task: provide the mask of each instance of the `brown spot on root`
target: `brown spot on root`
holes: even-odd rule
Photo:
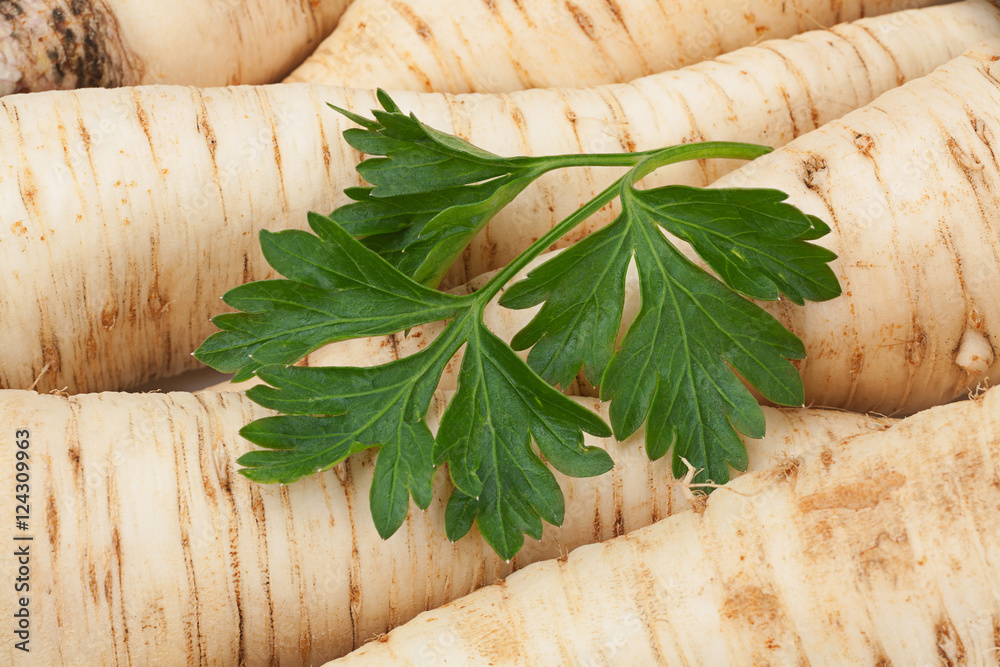
[[[861,371],[864,358],[864,354],[861,349],[856,349],[851,359],[850,372],[852,376],[858,375]]]
[[[760,665],[773,664],[772,652],[781,649],[789,650],[803,654],[802,648],[797,638],[788,631],[793,625],[780,599],[772,590],[756,585],[748,585],[742,577],[724,582],[724,590],[733,591],[724,601],[720,610],[724,618],[738,625],[738,629],[752,636],[752,654],[746,664]]]
[[[114,600],[112,581],[110,576],[105,576],[103,589],[105,601],[108,608],[113,608],[113,598]]]
[[[391,334],[386,337],[386,341],[388,342],[391,347],[391,353],[392,359],[396,360],[400,359],[399,343],[396,337],[396,334]]]
[[[774,622],[781,614],[781,605],[776,597],[758,586],[749,585],[736,588],[735,592],[724,601],[721,610],[724,617],[731,620],[738,619],[746,621],[750,626],[768,625]]]
[[[285,178],[282,164],[282,160],[276,128],[272,119],[271,124],[271,134],[274,158],[276,167],[278,172],[278,185],[280,201],[282,206],[282,211],[285,215],[289,215],[289,207],[287,193],[285,185]]]
[[[242,282],[245,283],[250,282],[252,277],[252,273],[250,269],[249,260],[249,256],[246,254],[244,254],[243,259],[242,278]]]
[[[117,304],[113,299],[109,299],[105,305],[101,312],[101,325],[105,330],[109,331],[113,329],[117,320],[117,316],[118,312],[117,308]]]
[[[88,562],[87,577],[88,589],[94,602],[99,602],[99,589],[97,580],[96,565],[92,559]]]
[[[78,484],[83,478],[83,472],[79,448],[71,445],[67,450],[67,456],[71,465],[74,477]],[[76,442],[74,440],[69,442]]]
[[[966,665],[967,657],[964,644],[950,619],[946,618],[935,624],[936,644],[940,665],[949,667],[959,665]]]
[[[98,354],[98,344],[93,331],[90,331],[85,341],[85,347],[87,360],[90,362],[96,361]]]
[[[887,474],[878,474],[869,479],[862,480],[858,482],[841,485],[835,488],[806,496],[799,501],[799,509],[804,512],[832,509],[836,510],[843,509],[855,511],[872,508],[877,505],[905,482],[905,476],[893,470]]]
[[[593,527],[592,540],[594,543],[603,541],[602,537],[603,537],[601,512],[600,505],[600,500],[598,497],[598,501],[595,505],[595,508],[593,520]]]
[[[590,40],[597,41],[596,35],[593,24],[589,16],[585,13],[576,5],[571,2],[567,1],[565,5],[572,15],[577,24]]]
[[[635,142],[632,138],[629,129],[630,122],[628,116],[618,100],[614,96],[602,91],[598,89],[601,99],[607,107],[612,117],[612,123],[618,132],[619,142],[624,152],[635,152],[637,147]],[[578,228],[574,232],[582,236],[586,234],[585,230]],[[692,127],[700,134],[695,125],[692,116]],[[702,160],[699,163],[702,167],[706,161]],[[572,234],[564,238],[569,239],[573,236]],[[696,137],[694,141],[699,140]]]
[[[216,163],[216,159],[217,139],[213,128],[208,119],[208,111],[203,99],[204,98],[198,97],[199,107],[196,122],[196,130],[203,138],[209,151],[215,173],[215,180],[218,181],[218,171]]]
[[[24,221],[19,220],[12,224],[10,228],[12,233],[19,236],[23,236],[27,234],[28,231],[23,222]]]
[[[793,482],[797,476],[798,471],[801,465],[801,461],[796,457],[791,456],[786,453],[782,453],[776,462],[767,472],[766,477],[783,482]]]
[[[37,206],[38,190],[35,184],[34,175],[32,171],[29,167],[25,167],[19,175],[19,185],[23,203],[28,210],[32,213],[34,218],[39,219],[44,219],[44,217],[38,209]]]
[[[24,14],[24,11],[19,2],[12,0],[8,0],[0,3],[0,16],[8,20],[11,20]]]
[[[147,308],[150,318],[154,321],[158,321],[169,308],[171,302],[162,295],[159,286],[159,274],[155,272],[152,286],[151,285],[147,294]]]
[[[805,175],[802,182],[811,190],[817,190],[820,186],[820,182],[827,172],[828,166],[826,160],[820,156],[816,155],[811,155],[803,161],[803,165],[805,169]]]
[[[829,468],[834,461],[833,453],[829,446],[824,446],[820,453],[820,460],[824,467],[825,468]]]
[[[650,523],[657,523],[663,516],[660,512],[658,499],[659,481],[652,466],[647,467],[647,489],[648,497],[653,499],[650,515]],[[670,513],[670,509],[669,505],[672,494],[666,494],[668,500],[667,517]]]
[[[53,561],[58,560],[59,515],[57,502],[55,497],[54,490],[50,488],[47,496],[46,509],[46,517],[50,546],[52,553]]]
[[[605,0],[606,3],[612,15],[617,22],[624,27],[626,26],[621,8],[616,0]]]
[[[983,178],[982,174],[985,166],[974,154],[970,154],[963,150],[953,136],[947,136],[946,144],[955,162],[963,172],[968,182],[972,183]]]
[[[905,349],[905,357],[908,363],[914,366],[918,366],[922,361],[927,345],[927,336],[923,329],[914,321],[912,325],[912,331],[910,337],[907,339]]]
[[[871,158],[875,145],[875,141],[871,134],[856,132],[854,136],[854,144],[861,153],[867,157]]]
[[[112,87],[138,84],[141,66],[132,58],[122,43],[116,18],[102,0],[52,0],[44,3],[0,2],[0,33],[9,32],[14,64],[22,75],[15,92],[26,92],[94,87]]]
[[[985,121],[979,117],[970,109],[965,109],[970,124],[974,130],[983,147],[989,151],[992,162],[995,166],[1000,166],[998,159],[990,140],[987,135],[987,125]]]
[[[136,321],[138,316],[138,308],[135,299],[134,295],[131,295],[129,301],[128,308],[126,312],[126,318],[129,323],[133,325]]]
[[[420,38],[426,41],[431,41],[434,39],[430,26],[407,5],[399,2],[391,3],[395,10],[413,29]]]
[[[978,309],[974,306],[972,306],[969,311],[968,316],[968,322],[971,327],[978,331],[983,330],[984,322],[982,316]]]
[[[621,478],[614,479],[613,488],[614,522],[613,527],[613,536],[618,537],[624,535],[626,531],[624,523],[623,505],[624,507],[623,490],[622,488],[623,484]]]
[[[862,571],[866,576],[872,576],[879,573],[890,578],[895,582],[900,575],[912,569],[914,559],[905,529],[894,535],[884,531],[876,536],[874,544],[859,553],[858,561]]]
[[[41,366],[49,378],[59,375],[61,370],[61,358],[58,338],[51,331],[47,323],[43,323],[42,329],[40,333],[40,344],[42,353]]]
[[[795,116],[794,106],[791,101],[788,93],[784,86],[779,86],[779,91],[783,99],[788,112],[789,119],[792,127],[793,136],[798,136],[802,133],[799,128]]]
[[[153,138],[150,124],[147,112],[140,102],[140,98],[135,87],[131,92],[136,117],[142,129],[147,141],[152,159],[157,171],[162,171],[165,175],[167,170],[163,170],[160,166],[159,159],[157,154],[156,143]]]

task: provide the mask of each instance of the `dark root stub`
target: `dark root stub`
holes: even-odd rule
[[[130,62],[119,35],[117,21],[101,0],[0,0],[0,94],[94,87],[114,87],[138,83],[137,72]]]

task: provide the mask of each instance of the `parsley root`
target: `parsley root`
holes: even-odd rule
[[[996,555],[1000,554],[1000,391],[994,389],[977,399],[934,408],[904,420],[885,432],[862,435],[839,447],[818,446],[772,469],[744,476],[711,495],[704,513],[682,513],[602,544],[580,547],[567,557],[535,564],[498,583],[416,618],[329,667],[375,665],[647,665],[958,664],[983,665],[996,663],[1000,581]]]
[[[575,0],[571,2],[523,2],[516,0],[447,4],[432,0],[413,0],[403,3],[380,0],[357,0],[345,13],[337,28],[287,80],[359,87],[442,92],[501,92],[540,87],[584,87],[621,82],[688,65],[764,40],[782,38],[847,21],[932,4],[932,0],[798,0],[780,3],[763,0]]]
[[[635,439],[620,445],[595,439],[588,443],[612,450],[619,465],[602,479],[559,479],[566,492],[566,521],[562,528],[547,527],[541,542],[531,541],[510,565],[498,558],[475,532],[453,544],[443,534],[447,475],[437,475],[435,501],[426,512],[412,511],[402,530],[386,542],[377,535],[367,506],[373,458],[369,453],[291,486],[259,485],[239,475],[235,459],[251,446],[236,434],[245,422],[270,413],[238,393],[96,394],[63,397],[23,391],[0,391],[2,432],[29,431],[31,570],[31,664],[71,664],[78,657],[86,664],[315,664],[344,654],[379,633],[533,562],[646,525],[687,506],[680,488],[665,481],[669,473],[662,464],[650,463]],[[765,466],[770,457],[797,453],[813,442],[835,442],[889,423],[842,412],[768,410],[768,438],[747,442],[753,468]],[[15,447],[5,447],[0,454],[0,485],[15,489]],[[17,571],[13,547],[0,556],[0,571]],[[0,664],[14,664],[13,640],[0,647]],[[16,597],[7,594],[1,606],[7,616]],[[444,403],[438,398],[431,415],[439,415]]]
[[[902,415],[963,396],[979,385],[993,386],[1000,382],[1000,367],[995,352],[1000,331],[1000,306],[996,294],[1000,257],[996,228],[1000,210],[1000,42],[994,39],[921,79],[888,92],[868,106],[847,115],[714,183],[716,187],[775,187],[789,194],[790,201],[805,211],[831,220],[832,234],[816,242],[833,250],[839,257],[832,265],[845,291],[839,299],[798,308],[779,302],[763,305],[803,340],[807,355],[800,367],[809,404]]]
[[[0,95],[45,90],[163,83],[208,86],[277,82],[308,55],[313,47],[330,32],[350,0],[322,0],[311,2],[284,0],[256,0],[252,2],[203,2],[179,0],[169,2],[110,0],[83,3],[77,0],[18,0],[0,5]]]
[[[166,87],[60,92],[5,97],[0,103],[0,202],[0,260],[9,268],[0,275],[0,293],[20,296],[0,301],[0,319],[10,330],[35,333],[10,339],[0,362],[0,387],[87,391],[124,388],[195,367],[189,354],[209,333],[220,294],[237,283],[270,277],[256,244],[258,230],[305,226],[307,210],[328,210],[345,202],[343,187],[360,184],[354,169],[359,154],[340,137],[348,123],[323,105],[329,101],[364,114],[377,103],[370,92],[292,85],[202,90]],[[1000,31],[998,12],[987,3],[966,2],[908,14],[905,29],[888,17],[873,19],[864,28],[847,26],[741,50],[720,59],[624,85],[588,91],[535,90],[500,96],[403,95],[397,101],[429,124],[504,154],[547,154],[599,150],[615,152],[654,148],[702,138],[779,145],[870,100],[903,80],[922,75],[979,40]],[[547,175],[506,209],[477,240],[449,278],[453,284],[506,263],[534,237],[593,196],[608,181],[609,169],[568,169]],[[664,168],[651,178],[704,186],[740,163],[717,161]],[[611,210],[596,215],[594,225],[611,220]],[[894,29],[878,32],[879,20]]]

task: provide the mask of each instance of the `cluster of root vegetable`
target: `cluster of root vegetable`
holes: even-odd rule
[[[465,665],[996,664],[1000,661],[1000,394],[989,388],[1000,375],[1000,8],[995,2],[811,1],[619,0],[442,2],[357,0],[150,3],[0,1],[0,94],[0,174],[0,494],[4,494],[0,663],[16,665],[279,664]],[[805,342],[807,357],[799,363],[809,408],[767,409],[767,436],[746,442],[750,471],[705,497],[673,478],[668,464],[647,460],[639,433],[624,442],[594,439],[617,463],[604,477],[559,480],[566,498],[566,520],[504,563],[475,532],[452,544],[443,532],[448,476],[439,470],[433,503],[386,541],[374,529],[367,502],[375,454],[364,454],[290,486],[259,485],[240,475],[235,460],[250,448],[238,428],[268,413],[226,382],[192,394],[127,392],[198,367],[191,353],[209,334],[227,288],[273,276],[256,244],[260,229],[305,228],[307,211],[341,206],[362,158],[341,136],[351,124],[326,103],[364,114],[376,106],[376,85],[427,124],[503,155],[636,151],[701,140],[758,142],[778,149],[744,166],[723,161],[685,163],[656,171],[650,184],[776,188],[833,229],[820,243],[835,251],[842,297],[800,307],[783,300],[761,304]],[[449,286],[468,290],[608,184],[614,169],[569,169],[543,177],[491,222],[448,275]],[[440,330],[429,326],[401,335],[336,343],[307,356],[308,365],[374,365],[414,352]],[[494,306],[486,314],[488,326],[508,342],[533,314]],[[443,378],[428,420],[433,427],[455,387],[456,359]],[[29,588],[15,590],[18,545],[30,544]],[[598,415],[608,411],[581,382],[567,389]],[[611,206],[563,244],[613,219]],[[28,530],[14,527],[21,512],[30,515]],[[16,615],[28,608],[27,636]]]

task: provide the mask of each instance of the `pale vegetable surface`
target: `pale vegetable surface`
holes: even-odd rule
[[[0,320],[13,331],[32,333],[9,340],[0,364],[0,387],[87,391],[126,387],[193,368],[189,353],[213,330],[208,318],[218,312],[218,296],[238,283],[270,277],[258,248],[257,231],[305,226],[307,210],[328,211],[345,202],[343,187],[360,184],[354,168],[360,156],[340,138],[348,124],[324,105],[328,101],[364,114],[376,105],[373,93],[315,86],[275,86],[203,90],[169,87],[59,92],[5,97],[0,106],[0,257],[7,269],[0,276],[0,293],[17,296],[0,301]],[[968,2],[868,20],[746,49],[683,70],[595,90],[539,90],[492,96],[398,95],[397,102],[429,124],[504,155],[643,150],[701,139],[747,141],[776,146],[864,104],[905,80],[922,75],[987,36],[1000,33],[998,10],[986,2]],[[506,263],[535,237],[605,187],[616,171],[605,168],[564,170],[544,177],[503,213],[477,239],[449,278],[453,284]],[[740,163],[717,161],[660,170],[655,180],[705,186]],[[594,225],[611,220],[612,209],[594,217]]]
[[[1000,127],[1000,44],[993,41],[946,65],[929,76],[887,93],[870,105],[805,136],[716,182],[718,187],[773,187],[790,194],[790,203],[829,222],[833,233],[819,241],[839,255],[832,265],[845,292],[835,300],[800,307],[783,300],[761,304],[804,341],[807,357],[800,363],[807,403],[888,414],[909,413],[957,398],[981,383],[997,384],[1000,374],[995,349],[1000,310],[996,295],[996,276],[1000,274],[1000,254],[995,227],[1000,215],[1000,170],[996,157]],[[438,327],[428,327],[410,338],[394,337],[335,344],[306,357],[306,365],[352,365],[344,351],[365,345],[382,361],[423,348]],[[508,339],[526,323],[532,311],[512,312],[490,305],[486,319],[498,334]],[[633,272],[626,277],[625,321],[630,321],[640,306],[638,282]],[[454,382],[452,372],[444,380]]]
[[[880,433],[861,436],[841,447],[819,446],[770,470],[747,475],[711,495],[704,513],[686,512],[602,544],[582,547],[563,558],[533,565],[497,584],[419,617],[340,661],[336,665],[765,665],[993,665],[1000,648],[1000,392],[993,390],[981,398],[929,410]]]
[[[291,486],[257,485],[238,474],[235,459],[251,446],[236,434],[242,424],[269,413],[237,393],[93,394],[66,398],[23,391],[0,391],[0,423],[5,434],[28,429],[32,509],[29,529],[18,534],[31,536],[31,654],[21,654],[9,640],[0,649],[0,663],[19,665],[197,664],[308,665],[337,657],[394,626],[535,561],[552,558],[578,546],[639,528],[688,506],[664,463],[650,463],[641,448],[641,437],[620,444],[595,439],[587,443],[609,448],[619,466],[600,479],[560,479],[567,501],[566,523],[560,528],[547,527],[542,541],[532,542],[508,565],[498,558],[475,532],[453,544],[443,533],[447,475],[438,475],[434,501],[426,513],[412,510],[403,528],[387,542],[379,539],[367,507],[373,457],[367,454]],[[773,458],[794,454],[815,443],[836,443],[891,422],[842,412],[768,410],[768,435],[763,441],[747,441],[751,468],[764,468]],[[0,484],[14,490],[14,446],[0,453]],[[12,548],[0,556],[4,573],[17,570]],[[0,612],[11,619],[15,595],[5,595]],[[432,410],[432,420],[443,410],[442,396]],[[603,409],[595,400],[581,399],[592,409]]]
[[[712,184],[719,187],[774,187],[788,193],[795,206],[829,221],[834,232],[817,242],[839,254],[832,265],[845,292],[839,299],[798,308],[782,302],[765,306],[802,339],[808,354],[801,367],[808,403],[889,414],[908,413],[948,401],[981,384],[997,385],[1000,375],[996,352],[1000,327],[1000,306],[996,289],[1000,266],[1000,244],[997,230],[1000,208],[1000,41],[992,41],[921,79],[887,93],[867,107],[850,114]]]
[[[0,94],[61,89],[165,83],[205,86],[269,83],[277,81],[305,58],[332,29],[351,0],[238,0],[172,0],[166,3],[150,0],[9,0],[0,4]]]
[[[591,86],[621,82],[688,65],[764,40],[780,38],[870,16],[936,4],[935,0],[794,0],[782,3],[771,0],[586,0],[531,2],[516,0],[449,3],[436,0],[357,0],[345,13],[338,27],[287,80],[359,87],[444,92],[505,92],[536,87]]]

